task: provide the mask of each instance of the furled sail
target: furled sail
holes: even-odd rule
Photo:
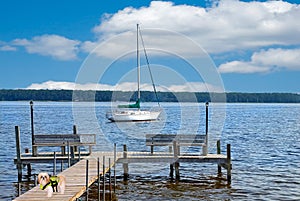
[[[118,105],[118,108],[138,108],[139,110],[140,106],[140,99],[139,99],[135,102],[137,103],[125,105]]]

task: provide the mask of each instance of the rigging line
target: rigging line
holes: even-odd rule
[[[143,38],[141,32],[140,27],[139,30],[140,35],[143,48],[146,60],[147,65],[151,79],[153,88],[154,89],[154,93],[155,93],[158,105],[160,107],[159,99],[157,93],[156,88],[154,82],[154,81],[151,70],[148,58],[145,47]]]

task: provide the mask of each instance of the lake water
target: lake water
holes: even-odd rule
[[[130,180],[126,184],[119,178],[117,196],[119,200],[256,200],[300,200],[300,104],[211,104],[209,108],[209,125],[210,143],[209,152],[216,153],[215,145],[216,139],[221,139],[222,148],[224,155],[226,144],[231,144],[232,156],[232,186],[226,186],[226,170],[221,178],[217,176],[217,168],[215,164],[181,164],[181,181],[177,183],[172,181],[168,178],[169,170],[169,164],[133,164],[129,165]],[[35,133],[72,133],[72,127],[75,123],[78,128],[78,133],[97,133],[97,145],[93,150],[113,150],[113,143],[117,143],[118,150],[122,151],[122,145],[127,144],[129,151],[145,151],[150,149],[145,146],[145,133],[205,133],[205,104],[185,103],[162,103],[163,113],[160,121],[140,123],[110,123],[105,119],[105,114],[111,107],[111,103],[85,103],[55,102],[34,102]],[[28,102],[0,102],[0,135],[1,139],[0,144],[0,200],[10,200],[17,196],[18,191],[17,184],[17,171],[13,161],[15,154],[15,126],[20,125],[22,150],[27,147],[31,149],[30,107]],[[33,174],[42,171],[52,172],[52,165],[43,165],[33,164]],[[32,177],[29,182],[22,183],[22,193],[33,186]],[[118,175],[122,175],[122,167],[118,164],[117,169]],[[145,103],[146,107],[152,107],[151,103]],[[92,193],[96,190],[92,189]]]

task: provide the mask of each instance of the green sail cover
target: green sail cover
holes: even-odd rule
[[[118,105],[118,108],[140,108],[140,99],[139,99],[135,102],[137,103],[125,105]]]

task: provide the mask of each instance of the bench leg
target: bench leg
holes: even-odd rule
[[[207,145],[203,145],[202,148],[202,155],[206,156],[208,153],[208,149]]]
[[[33,146],[35,147],[32,147],[32,154],[33,156],[37,156],[37,147]]]
[[[66,151],[65,146],[61,146],[61,151],[62,155],[66,155]]]
[[[174,166],[171,162],[170,166],[170,170],[169,177],[172,179],[174,179]]]
[[[180,179],[179,164],[178,162],[175,162],[175,175],[176,181],[179,181]]]

